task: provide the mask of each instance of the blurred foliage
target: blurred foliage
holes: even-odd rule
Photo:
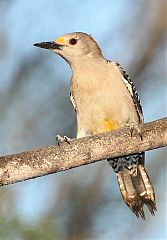
[[[34,240],[39,239],[43,240],[54,239],[61,239],[57,232],[58,232],[57,227],[54,221],[55,220],[47,219],[43,219],[41,223],[40,221],[39,223],[34,225],[30,224],[26,224],[20,221],[18,217],[14,217],[14,215],[11,220],[9,217],[9,220],[5,222],[4,223],[4,219],[0,219],[0,225],[1,239],[17,239]]]
[[[84,31],[90,33],[97,39],[108,58],[118,61],[127,69],[139,92],[144,110],[146,121],[156,119],[164,116],[166,112],[166,83],[165,56],[167,23],[166,10],[166,1],[162,0],[147,1],[143,0],[98,1],[98,0],[79,2],[74,0],[70,1],[40,1],[0,0],[0,87],[0,123],[1,141],[0,154],[8,154],[54,143],[56,134],[66,135],[72,137],[76,134],[75,114],[69,99],[69,88],[70,70],[65,62],[47,51],[33,48],[33,42],[52,40],[63,33],[75,31]],[[136,219],[123,202],[113,173],[107,163],[103,162],[58,174],[19,184],[3,187],[0,192],[0,240],[17,239],[81,240],[86,239],[96,239],[100,240],[115,239],[166,239],[166,202],[164,194],[166,190],[166,150],[160,149],[147,154],[146,166],[156,190],[158,211],[155,217],[148,215],[145,222]]]

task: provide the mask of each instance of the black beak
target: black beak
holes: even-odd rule
[[[40,43],[35,43],[34,46],[46,49],[51,49],[49,50],[56,49],[61,49],[62,45],[60,45],[54,42],[42,42]]]

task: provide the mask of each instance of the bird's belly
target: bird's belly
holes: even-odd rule
[[[99,113],[95,111],[89,112],[88,110],[88,113],[84,115],[84,113],[80,115],[79,114],[77,118],[78,128],[79,133],[80,131],[84,132],[84,135],[90,135],[104,132],[118,129],[119,127],[119,123],[118,119],[106,115],[109,115],[102,112]]]
[[[124,127],[127,122],[131,121],[135,121],[135,119],[136,115],[132,113],[134,112],[131,105],[125,102],[119,102],[121,101],[111,103],[103,102],[96,100],[98,101],[92,101],[86,104],[86,101],[84,105],[84,108],[80,107],[80,111],[77,114],[77,126],[78,124],[77,138],[82,137],[103,132],[115,130],[119,128]]]
[[[95,92],[91,92],[83,97],[82,93],[78,98],[76,102],[78,111],[77,112],[77,137],[82,137],[103,132],[115,130],[119,128],[124,127],[126,123],[133,122],[137,122],[137,116],[133,101],[128,91],[122,92],[116,91],[112,91],[112,95],[110,89],[103,88]]]

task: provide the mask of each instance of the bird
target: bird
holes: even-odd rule
[[[70,65],[72,71],[72,75],[70,83],[70,98],[73,106],[76,112],[77,122],[77,134],[76,139],[96,134],[119,129],[125,127],[129,127],[131,132],[136,131],[140,136],[141,132],[140,127],[144,122],[143,112],[139,97],[135,87],[128,74],[120,64],[114,61],[108,60],[104,57],[98,44],[92,36],[86,33],[80,32],[75,32],[71,33],[65,34],[52,41],[35,43],[34,46],[50,50],[59,55]],[[146,205],[152,215],[155,215],[156,207],[155,195],[153,186],[147,173],[144,166],[145,159],[145,155],[144,151],[139,153],[110,159],[107,159],[113,170],[116,174],[121,194],[125,203],[138,218],[145,219],[144,205]],[[66,140],[67,142],[70,138],[58,136],[60,141]]]

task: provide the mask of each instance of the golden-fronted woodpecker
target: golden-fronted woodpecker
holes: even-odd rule
[[[72,70],[72,76],[70,86],[70,97],[77,114],[77,138],[88,136],[95,134],[113,130],[128,126],[132,129],[140,130],[139,126],[143,123],[143,114],[136,88],[126,72],[119,64],[113,61],[106,60],[103,56],[100,48],[95,40],[90,35],[80,32],[74,32],[62,36],[51,42],[43,42],[34,44],[35,46],[51,50],[65,59],[69,64]],[[156,208],[154,189],[144,167],[145,153],[143,151],[142,153],[125,156],[113,159],[108,159],[109,163],[112,167],[117,176],[120,189],[123,199],[130,209],[139,217],[145,218],[143,207],[145,203],[153,216],[154,215]]]

